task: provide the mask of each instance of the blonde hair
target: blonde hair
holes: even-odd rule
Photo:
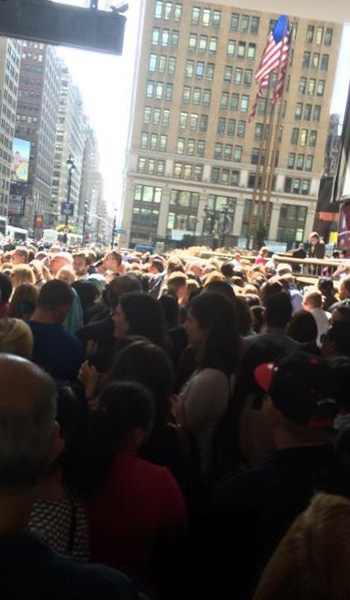
[[[35,285],[35,277],[32,269],[29,265],[23,264],[18,265],[12,265],[12,284],[14,288],[15,288],[24,283],[29,283]]]
[[[275,551],[264,571],[255,593],[253,600],[328,600],[342,600],[350,597],[350,501],[343,497],[321,493],[314,496],[309,506],[295,521]]]
[[[30,327],[22,320],[14,318],[4,318],[0,320],[0,352],[12,354],[25,358],[30,359],[32,354],[33,346],[33,336]]]
[[[76,276],[72,265],[63,265],[58,271],[55,278],[65,282],[70,285],[76,280]]]
[[[13,294],[11,299],[9,312],[8,316],[20,319],[28,320],[31,316],[36,308],[39,292],[37,288],[33,284],[27,283],[23,283],[17,287]]]

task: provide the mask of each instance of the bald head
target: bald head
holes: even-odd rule
[[[0,488],[22,488],[34,485],[44,470],[49,460],[52,449],[56,409],[55,394],[55,387],[51,377],[34,364],[22,358],[7,354],[0,354]]]

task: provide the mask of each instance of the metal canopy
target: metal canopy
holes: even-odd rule
[[[0,35],[4,36],[35,41],[47,44],[67,46],[88,50],[99,51],[106,53],[121,55],[123,48],[124,33],[126,18],[117,11],[106,11],[89,8],[84,8],[50,2],[46,0],[0,0]]]

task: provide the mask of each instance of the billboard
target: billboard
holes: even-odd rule
[[[30,147],[30,142],[19,138],[14,138],[13,141],[12,155],[11,174],[11,182],[17,182],[26,183],[28,180],[29,169]]]

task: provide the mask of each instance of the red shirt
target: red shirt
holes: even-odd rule
[[[148,563],[157,540],[162,539],[171,541],[185,536],[187,527],[187,512],[182,494],[177,483],[167,468],[158,466],[131,454],[119,453],[116,457],[107,480],[92,496],[87,506],[91,530],[91,559],[95,562],[102,562],[120,569],[137,579],[144,587],[148,588]]]

